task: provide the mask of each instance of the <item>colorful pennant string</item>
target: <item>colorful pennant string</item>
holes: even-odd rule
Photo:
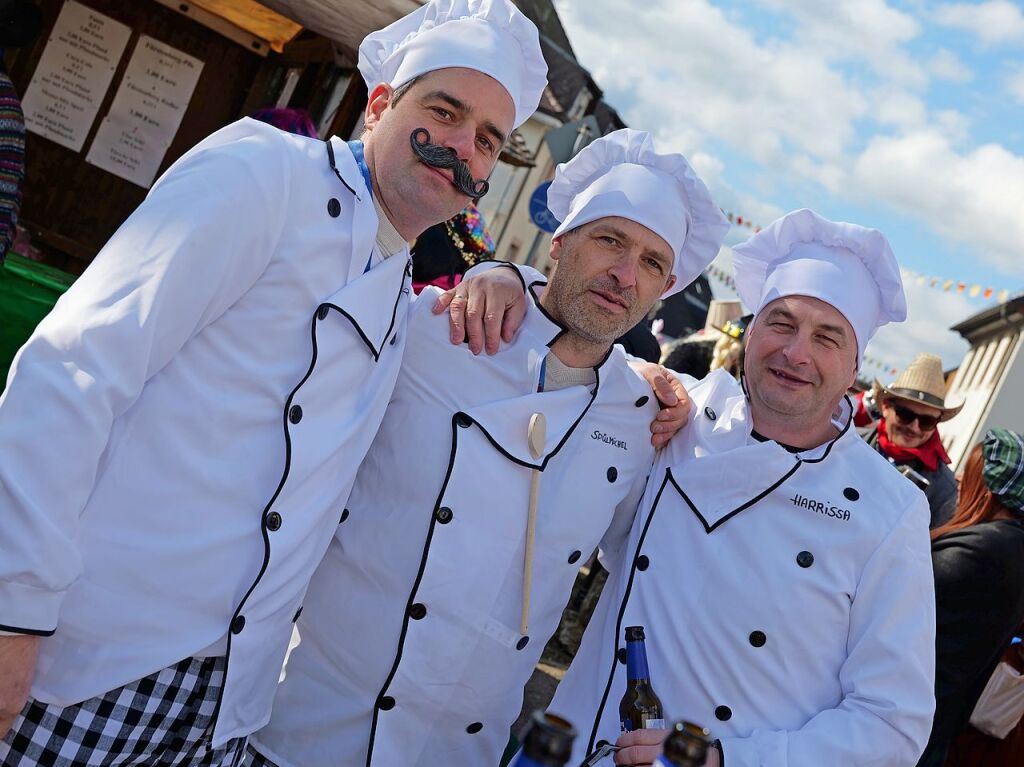
[[[901,268],[901,273],[905,283],[912,283],[945,292],[954,292],[959,295],[964,295],[971,299],[979,299],[985,301],[994,300],[999,303],[1004,303],[1011,297],[1011,291],[1007,289],[997,290],[991,286],[986,287],[978,283],[971,284],[964,281],[927,275],[905,268]]]

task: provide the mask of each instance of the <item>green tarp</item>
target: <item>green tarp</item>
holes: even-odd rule
[[[60,296],[74,281],[74,276],[52,267],[9,253],[0,268],[0,389],[6,384],[8,370],[17,351],[26,341],[42,318],[48,313]]]

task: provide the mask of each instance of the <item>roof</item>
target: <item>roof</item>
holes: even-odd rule
[[[1020,293],[998,306],[980,312],[951,327],[951,330],[956,331],[968,341],[1002,330],[1009,326],[1019,328],[1024,326],[1024,293]]]
[[[613,131],[627,127],[627,125],[615,109],[602,99],[595,103],[592,113],[596,119],[601,130],[602,135],[606,135]]]
[[[570,118],[568,113],[573,107],[579,94],[584,88],[588,88],[591,94],[596,100],[603,93],[593,80],[587,70],[577,62],[574,55],[542,34],[541,39],[542,52],[548,65],[548,85],[545,89],[539,107],[541,111],[556,117],[566,123]]]
[[[274,0],[221,0],[197,0],[207,9],[229,18],[240,26],[265,39],[275,40],[258,33],[237,18],[240,14],[236,11],[232,18],[213,6],[265,6],[298,24],[340,44],[343,53],[351,55],[368,33],[383,27],[423,6],[423,0]],[[551,0],[515,0],[516,4],[539,28],[542,51],[549,68],[549,84],[541,99],[539,110],[566,122],[582,90],[588,89],[592,97],[590,106],[601,110],[597,117],[602,130],[612,130],[625,125],[613,108],[599,102],[602,92],[589,73],[577,60]]]
[[[527,143],[523,136],[517,130],[513,130],[509,138],[500,155],[500,160],[510,165],[518,167],[531,167],[535,166],[533,153],[531,152]]]
[[[294,38],[302,29],[301,24],[272,10],[256,0],[192,0],[192,4],[224,19],[255,37],[268,42],[273,51],[281,52],[285,44]]]
[[[576,58],[567,34],[565,31],[552,0],[514,0],[516,5],[537,27],[541,35],[548,38],[563,50],[567,51],[572,58]]]
[[[416,0],[331,0],[259,0],[260,4],[270,8],[311,30],[340,44],[352,51],[358,50],[358,46],[368,33],[381,28],[419,8],[423,3]]]

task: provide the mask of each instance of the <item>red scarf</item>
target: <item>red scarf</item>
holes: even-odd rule
[[[942,444],[936,428],[927,441],[920,446],[915,448],[900,447],[892,443],[887,436],[886,425],[884,418],[880,418],[877,423],[877,437],[878,443],[884,454],[899,464],[909,463],[916,459],[929,471],[935,471],[938,467],[940,461],[946,464],[952,463]]]

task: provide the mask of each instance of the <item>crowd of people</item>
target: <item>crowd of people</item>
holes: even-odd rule
[[[369,91],[361,139],[320,141],[301,114],[264,114],[229,125],[195,146],[168,170],[18,353],[0,407],[0,765],[243,765],[271,767],[493,765],[501,758],[527,682],[570,594],[579,566],[596,550],[608,584],[551,706],[577,726],[573,765],[609,741],[615,765],[652,765],[667,733],[658,725],[623,732],[615,705],[625,680],[624,628],[644,625],[664,710],[713,730],[706,767],[970,764],[962,736],[1024,617],[1024,437],[993,429],[971,453],[958,487],[936,429],[959,408],[947,402],[938,358],[922,356],[893,383],[851,400],[866,345],[880,327],[907,318],[896,254],[880,231],[796,209],[733,249],[738,304],[708,328],[706,369],[677,370],[629,356],[621,343],[659,301],[691,283],[716,256],[730,224],[684,156],[659,150],[647,132],[625,128],[598,139],[556,169],[547,202],[556,220],[549,279],[527,266],[497,262],[474,207],[510,133],[535,111],[548,79],[536,27],[508,0],[434,0],[362,41],[358,65]],[[44,458],[58,438],[67,457],[58,476]]]

